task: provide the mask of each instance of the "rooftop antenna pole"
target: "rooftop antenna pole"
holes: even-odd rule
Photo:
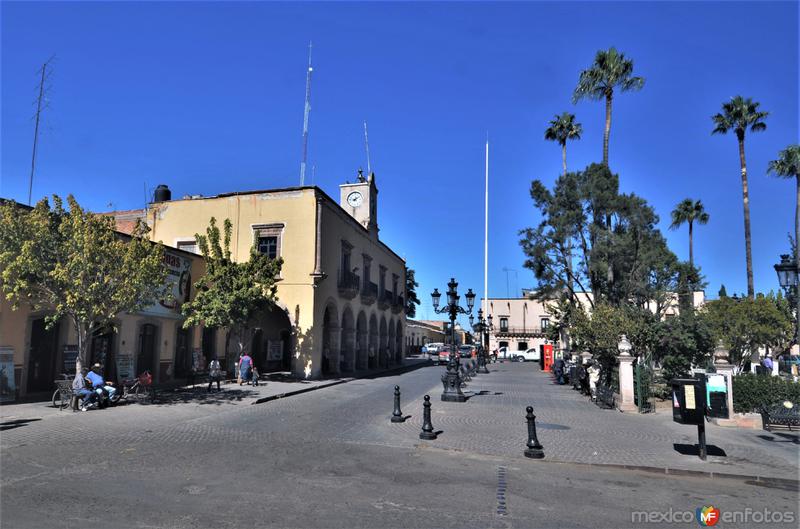
[[[371,173],[370,157],[368,140],[367,123],[365,119],[364,124],[365,146],[366,150],[367,162],[367,174],[370,175]]]
[[[35,169],[36,156],[37,152],[40,118],[42,111],[42,104],[44,97],[44,90],[47,72],[47,68],[52,59],[52,57],[45,62],[40,70],[41,72],[37,102],[37,108],[35,118],[35,125],[33,146],[31,166],[29,181],[28,206],[30,206],[32,201],[32,188]]]
[[[309,53],[307,73],[305,99],[303,129],[303,152],[300,173],[300,186],[304,185],[307,160],[308,129],[310,109],[311,110],[310,102],[312,67],[311,58],[312,44],[310,41],[309,46]]]

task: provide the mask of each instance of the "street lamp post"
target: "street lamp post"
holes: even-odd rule
[[[447,297],[447,304],[439,309],[441,294],[435,287],[432,297],[434,311],[438,314],[448,313],[450,321],[452,344],[446,373],[441,377],[444,388],[441,398],[442,401],[457,402],[465,402],[466,398],[461,389],[460,363],[455,345],[455,322],[458,314],[471,314],[474,306],[475,295],[470,288],[465,296],[467,303],[467,309],[462,308],[459,304],[460,297],[457,291],[458,283],[452,278],[448,284]]]
[[[787,293],[787,297],[792,297],[795,304],[796,317],[795,334],[795,344],[800,345],[800,283],[798,280],[799,271],[796,263],[791,260],[789,254],[782,254],[780,264],[774,265],[779,281],[781,287],[785,289]]]
[[[479,333],[482,347],[478,357],[478,372],[482,374],[488,374],[489,372],[487,367],[488,355],[488,334],[489,326],[483,316],[483,309],[478,309],[478,323],[473,327],[475,331]],[[472,323],[472,316],[470,316],[470,323]],[[491,321],[491,315],[489,317]]]

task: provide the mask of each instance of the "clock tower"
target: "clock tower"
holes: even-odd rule
[[[356,183],[340,184],[340,206],[372,233],[373,231],[376,236],[378,231],[377,218],[377,195],[378,191],[375,182],[375,175],[371,172],[367,179],[363,175],[363,171],[359,169]]]

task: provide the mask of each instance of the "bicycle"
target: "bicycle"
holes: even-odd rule
[[[134,380],[122,380],[122,391],[117,392],[112,399],[112,403],[116,403],[123,399],[127,401],[127,398],[131,395],[135,395],[137,400],[142,396],[152,391],[152,376],[149,370],[146,370]]]
[[[52,407],[62,410],[69,406],[73,394],[71,385],[72,381],[70,375],[63,373],[60,375],[62,379],[53,381],[57,386],[52,396],[51,401]]]

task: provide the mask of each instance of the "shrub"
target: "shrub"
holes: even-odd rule
[[[755,412],[762,406],[789,400],[795,403],[800,403],[800,384],[784,378],[746,373],[733,377],[733,389],[734,411],[738,413]]]

